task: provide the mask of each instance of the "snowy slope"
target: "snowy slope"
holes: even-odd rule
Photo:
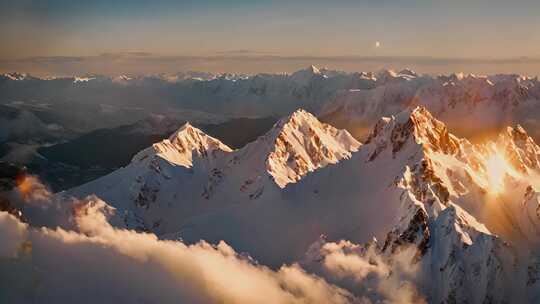
[[[373,237],[383,241],[378,247],[378,254],[389,260],[395,259],[401,247],[413,246],[415,252],[406,258],[406,263],[418,263],[413,284],[432,301],[480,302],[491,299],[495,302],[538,299],[533,284],[538,284],[538,263],[534,256],[536,232],[539,226],[536,210],[538,204],[531,175],[536,165],[537,149],[530,138],[510,130],[494,142],[473,145],[450,134],[444,124],[436,120],[423,107],[380,121],[367,142],[349,159],[316,171],[294,184],[287,186],[282,193],[263,198],[260,204],[239,206],[191,219],[179,233],[167,237],[180,237],[191,242],[201,238],[213,241],[224,239],[239,250],[248,252],[261,261],[276,266],[284,261],[296,261],[322,233],[332,240],[348,239],[355,243],[369,242]],[[504,179],[504,185],[515,192],[492,193],[493,185],[491,168],[491,152],[487,147],[508,153],[508,159],[518,160],[518,167],[528,166],[518,188],[512,178]]]
[[[322,239],[311,245],[304,262],[306,267],[320,273],[328,272],[345,261],[375,261],[372,268],[360,269],[376,275],[379,284],[390,284],[394,279],[404,284],[409,280],[429,303],[518,303],[533,303],[538,301],[538,262],[537,258],[539,222],[537,192],[538,147],[521,127],[509,128],[500,134],[496,140],[476,145],[448,134],[445,126],[433,119],[428,112],[421,108],[413,111],[410,120],[404,124],[392,119],[381,119],[368,141],[377,143],[372,155],[375,160],[387,150],[391,150],[394,155],[407,144],[408,130],[413,131],[416,143],[421,143],[424,156],[421,161],[413,165],[407,165],[401,178],[397,179],[395,185],[403,190],[400,199],[397,223],[384,238],[382,243],[370,242],[364,245],[336,244]],[[356,277],[357,286],[369,286],[375,279],[359,272],[349,273],[337,279],[342,284],[347,284],[346,276]],[[369,296],[375,301],[380,295],[380,290]],[[404,273],[403,262],[408,270],[413,269],[412,273]]]
[[[349,157],[360,145],[349,133],[321,123],[312,115],[299,109],[288,117],[281,120],[265,135],[241,149],[233,151],[222,143],[188,124],[184,126],[169,138],[138,153],[129,165],[97,180],[68,191],[68,193],[80,196],[95,194],[117,208],[126,212],[125,216],[126,224],[130,227],[161,233],[168,233],[178,231],[186,219],[216,209],[246,201],[251,201],[277,193],[289,183],[295,183],[310,172]]]
[[[287,184],[297,182],[307,174],[329,164],[334,164],[351,156],[351,152],[355,152],[360,145],[347,131],[336,129],[329,125],[321,123],[311,114],[303,110],[299,110],[277,122],[270,131],[245,147],[229,155],[221,167],[216,169],[228,178],[220,179],[215,183],[225,183],[219,187],[228,192],[230,188],[239,189],[241,193],[254,200],[265,193],[265,189],[275,190],[275,186],[283,189]],[[211,182],[206,189],[208,197],[215,191],[216,184]],[[237,199],[231,196],[232,200]]]
[[[186,207],[184,201],[188,202],[195,201],[200,194],[187,190],[194,188],[204,180],[213,164],[225,154],[230,153],[231,149],[217,140],[186,123],[169,138],[157,143],[135,155],[129,165],[103,177],[74,189],[68,193],[84,196],[95,193],[126,213],[124,218],[128,227],[146,230],[161,228],[160,217],[161,208],[156,210],[155,206],[169,207],[174,203],[175,207],[180,208]],[[195,214],[201,211],[191,206],[184,216]]]
[[[415,130],[421,130],[423,115],[417,114],[418,126],[405,113],[399,117],[390,120],[382,133],[373,136],[373,140],[360,147],[349,159],[345,159],[336,164],[315,171],[296,183],[288,185],[283,191],[262,197],[257,204],[235,206],[219,212],[192,219],[184,227],[180,234],[184,239],[194,241],[200,238],[215,241],[223,239],[234,244],[237,249],[247,251],[265,262],[278,264],[285,260],[295,260],[304,253],[308,245],[324,233],[331,239],[347,239],[357,242],[367,241],[374,237],[382,238],[393,227],[393,221],[398,215],[399,197],[403,191],[393,184],[403,173],[407,163],[419,163],[423,157],[423,145],[415,139]],[[288,236],[268,243],[262,243],[257,240],[274,239],[273,235],[285,235]],[[418,131],[418,135],[427,136],[433,134]],[[277,227],[274,223],[280,223]]]

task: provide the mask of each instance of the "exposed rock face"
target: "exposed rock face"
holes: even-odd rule
[[[334,164],[345,158],[350,158],[352,152],[356,152],[360,144],[346,130],[339,130],[327,124],[321,123],[311,114],[303,110],[298,110],[285,119],[280,120],[268,134],[260,142],[269,146],[270,151],[266,160],[266,169],[279,187],[283,188],[289,183],[293,183],[299,180],[308,173],[329,164]]]
[[[193,165],[193,154],[203,158],[216,158],[221,151],[228,152],[233,151],[218,140],[205,134],[200,130],[187,123],[168,138],[138,153],[133,159],[134,162],[140,162],[144,161],[148,158],[153,159],[161,158],[179,166],[189,167]]]
[[[366,141],[366,144],[375,143],[375,147],[374,155],[369,158],[373,158],[380,152],[387,147],[391,147],[392,153],[394,154],[400,151],[403,146],[409,141],[421,144],[424,149],[449,154],[453,154],[458,152],[460,143],[458,139],[449,133],[445,124],[437,120],[423,107],[418,107],[411,111],[405,111],[392,118],[383,118],[378,121]]]

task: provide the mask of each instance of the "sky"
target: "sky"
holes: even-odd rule
[[[253,72],[257,67],[266,71],[294,68],[305,61],[320,61],[332,65],[358,68],[385,65],[410,65],[436,70],[458,68],[467,69],[473,62],[480,73],[514,68],[507,62],[520,60],[516,70],[538,74],[540,51],[540,0],[455,0],[451,1],[397,0],[364,1],[360,0],[309,1],[261,0],[196,0],[128,1],[26,0],[0,1],[0,70],[15,69],[28,69],[61,73],[74,69],[102,70],[106,65],[114,72],[131,71],[133,64],[140,65],[141,72],[163,69],[195,67],[227,71],[235,68],[243,72]],[[266,58],[265,64],[241,65],[244,57],[257,57]],[[131,62],[120,64],[117,59],[127,54]],[[436,65],[426,65],[426,61],[438,60]],[[231,56],[239,59],[230,64]]]

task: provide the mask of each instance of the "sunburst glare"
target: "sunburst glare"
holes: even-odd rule
[[[487,158],[485,165],[486,166],[487,182],[488,180],[489,191],[496,194],[501,193],[504,189],[504,179],[506,175],[509,171],[509,166],[503,154],[499,152],[495,152]]]

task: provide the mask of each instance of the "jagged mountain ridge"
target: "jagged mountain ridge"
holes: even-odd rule
[[[390,259],[400,247],[413,245],[417,251],[412,260],[419,264],[419,276],[417,285],[430,301],[439,302],[465,301],[474,302],[491,301],[499,303],[520,299],[533,302],[537,297],[534,285],[537,281],[532,266],[535,246],[524,246],[521,239],[512,238],[516,233],[508,234],[489,221],[486,226],[475,218],[487,219],[478,211],[493,203],[488,193],[491,181],[486,181],[491,173],[487,172],[490,160],[485,158],[486,148],[494,143],[475,146],[448,133],[445,125],[436,120],[425,109],[419,108],[408,115],[384,120],[375,129],[366,145],[362,146],[357,154],[365,150],[363,163],[405,159],[410,163],[401,174],[387,180],[390,185],[389,191],[394,193],[394,209],[401,205],[400,210],[392,214],[394,219],[401,219],[385,238],[384,245],[380,245],[380,253]],[[358,164],[353,153],[353,158],[322,169],[284,190],[299,194],[286,197],[286,201],[298,203],[302,196],[307,203],[306,208],[315,208],[314,196],[330,192],[325,198],[338,196],[333,202],[343,201],[349,194],[341,188],[335,191],[323,188],[330,178],[343,180],[352,176],[338,174],[349,170],[339,168],[343,166],[355,167],[351,162]],[[522,157],[517,163],[519,167],[537,157],[537,152],[531,147],[515,150],[515,141],[532,143],[532,139],[523,135],[518,127],[508,131],[515,139],[509,142],[498,142],[499,148],[511,154],[515,152]],[[440,166],[441,155],[457,160],[468,163],[459,167],[471,168],[476,166],[478,176],[473,177],[453,168]],[[511,227],[519,230],[519,235],[526,234],[535,229],[527,225],[530,217],[521,216],[520,209],[507,211],[506,216],[518,219],[519,226],[525,225],[529,229]],[[357,196],[361,201],[356,204],[365,204],[363,212],[372,207],[365,199],[370,197],[364,188]],[[521,187],[523,191],[514,201],[521,202],[520,197],[531,197],[532,185]],[[379,199],[376,218],[381,222],[384,206]],[[347,234],[339,234],[328,225],[328,232],[336,240]],[[359,216],[348,214],[349,221],[357,221]],[[516,254],[516,248],[527,248],[525,253]],[[210,216],[212,222],[218,220],[219,216]],[[324,213],[317,213],[319,222],[325,220],[319,216]],[[536,219],[531,226],[538,227]],[[537,201],[533,199],[533,206],[538,206]],[[526,170],[535,170],[530,165]],[[297,227],[288,226],[289,231]],[[371,236],[365,234],[364,241]],[[410,155],[402,159],[404,153]],[[467,286],[477,286],[470,290]],[[359,190],[347,190],[354,193]],[[337,219],[332,225],[338,225]],[[335,188],[335,183],[328,187]]]
[[[528,77],[517,75],[497,75],[483,76],[458,74],[434,76],[387,72],[386,81],[372,89],[347,90],[340,93],[332,100],[326,103],[319,114],[322,120],[342,128],[349,129],[356,137],[364,138],[372,125],[382,116],[387,116],[405,109],[417,106],[424,106],[439,119],[446,122],[450,128],[462,136],[469,137],[495,133],[507,126],[519,123],[525,125],[526,129],[531,131],[536,129],[536,113],[535,109],[540,101],[540,84],[537,78]],[[540,138],[537,133],[533,133],[536,139]]]
[[[282,188],[273,180],[269,171],[264,195],[243,196],[242,191],[225,193],[220,190],[233,188],[235,170],[211,171],[214,189],[209,198],[219,200],[223,207],[189,214],[176,234],[159,229],[166,220],[153,227],[140,218],[151,214],[157,204],[142,205],[144,212],[125,217],[166,238],[181,238],[188,242],[204,239],[214,242],[224,240],[266,264],[278,266],[285,261],[299,260],[305,252],[320,252],[326,243],[319,241],[319,249],[310,247],[320,234],[326,234],[330,240],[348,239],[355,243],[365,243],[375,236],[385,242],[354,246],[360,249],[350,253],[363,258],[366,252],[374,252],[391,270],[398,259],[417,266],[411,284],[431,302],[485,302],[535,301],[538,297],[538,263],[535,255],[538,223],[535,175],[538,170],[539,148],[520,126],[507,129],[494,141],[476,144],[450,134],[444,123],[437,120],[424,108],[416,108],[379,121],[364,144],[334,164],[329,164]],[[192,175],[176,182],[175,186],[197,180],[208,181],[207,176],[197,174],[200,168],[210,168],[214,159],[194,157],[192,164]],[[323,269],[327,253],[321,252],[316,258],[308,257],[304,263],[308,269]],[[276,133],[282,134],[281,124],[290,125],[297,113],[305,119],[305,113],[300,111],[275,124]],[[260,142],[276,142],[272,131],[251,145],[261,147]],[[166,180],[177,179],[160,164],[158,172]],[[220,151],[230,160],[243,153]],[[407,252],[411,247],[413,252],[410,256],[400,257],[401,252]],[[243,151],[269,151],[249,148],[249,144]],[[264,159],[268,153],[251,153]],[[185,212],[189,212],[190,203],[188,198]],[[493,222],[494,215],[503,220]],[[392,279],[390,273],[383,281]],[[270,244],[261,240],[273,239]],[[303,141],[304,146],[313,141]],[[188,190],[181,195],[191,195]],[[338,139],[337,132],[330,132]],[[283,237],[272,239],[276,234]]]
[[[538,148],[521,127],[511,128],[501,134],[496,141],[477,146],[448,134],[444,125],[436,121],[424,109],[414,110],[409,120],[383,119],[377,124],[368,141],[376,143],[367,161],[373,161],[385,153],[395,154],[412,139],[422,145],[424,156],[420,162],[411,167],[407,166],[403,175],[396,182],[397,187],[403,189],[397,225],[389,232],[381,244],[371,242],[359,247],[346,255],[369,259],[374,259],[367,254],[374,251],[386,266],[392,268],[401,251],[413,247],[413,254],[405,261],[417,268],[414,283],[430,303],[472,302],[477,303],[535,302],[538,298],[536,287],[538,269],[535,257],[536,246],[529,243],[532,237],[537,237],[538,215],[522,214],[538,208],[538,203],[534,198],[531,207],[523,197],[533,197],[537,187],[528,183],[532,180],[530,175],[537,167]],[[518,182],[526,184],[506,195],[490,194],[494,186],[489,179],[493,172],[489,172],[490,160],[483,158],[497,152],[487,149],[501,149],[510,166],[526,175]],[[323,240],[316,242],[308,252],[306,267],[320,270],[329,265],[333,253],[327,250],[336,246]],[[489,217],[496,214],[484,214],[488,204],[514,204],[512,209],[497,210],[497,214],[512,218],[515,222],[496,223],[500,218],[489,221]],[[441,154],[447,156],[446,163],[452,163],[450,156],[462,162],[458,168],[475,169],[467,175],[450,166],[442,166]],[[516,180],[507,182],[511,188],[519,185]],[[506,232],[503,228],[520,231]],[[487,227],[476,219],[487,222]],[[388,273],[387,280],[391,280],[392,274]]]
[[[133,220],[134,214],[129,213],[125,219],[135,226],[130,227],[162,233],[173,232],[179,229],[183,219],[215,208],[219,208],[246,200],[250,201],[273,192],[278,192],[289,183],[294,183],[310,172],[348,157],[361,145],[347,132],[321,123],[309,113],[299,110],[276,123],[270,131],[245,147],[234,151],[216,139],[206,135],[202,131],[187,124],[182,127],[170,137],[138,153],[129,165],[97,180],[68,191],[80,196],[94,193],[105,199],[114,206],[127,212],[133,209],[145,215],[144,224]],[[167,215],[167,224],[161,223]],[[174,217],[165,214],[176,213]]]

